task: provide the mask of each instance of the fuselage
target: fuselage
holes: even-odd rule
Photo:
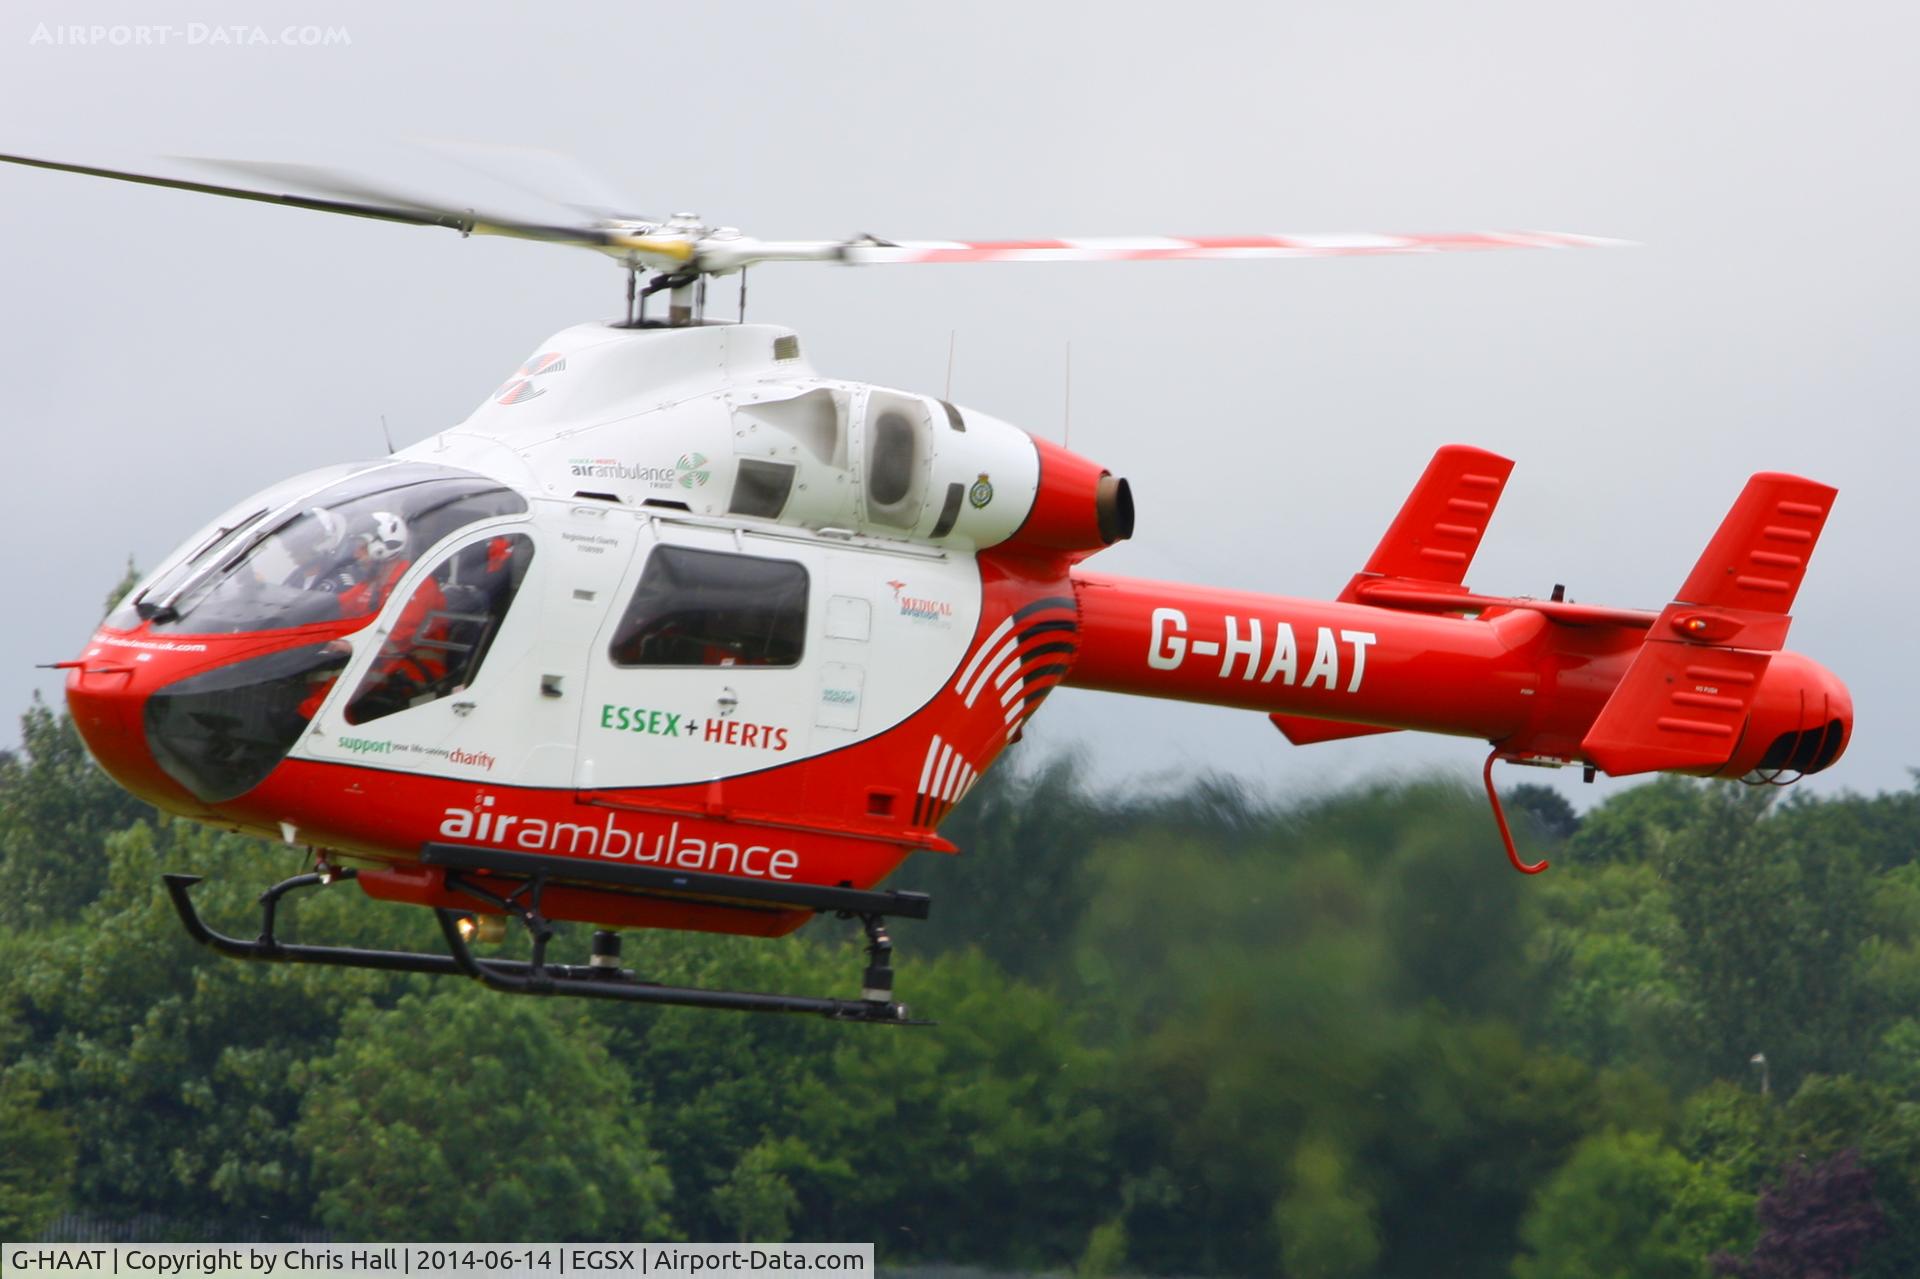
[[[69,675],[68,702],[90,749],[120,783],[170,812],[360,859],[369,893],[457,906],[418,851],[434,841],[796,883],[871,888],[914,850],[947,850],[936,829],[1058,684],[1488,739],[1520,756],[1578,761],[1580,742],[1646,637],[1644,625],[1568,625],[1523,609],[1451,617],[1109,577],[1077,566],[1132,528],[1131,496],[1098,466],[988,416],[923,396],[818,377],[788,330],[752,325],[647,330],[584,324],[551,338],[464,423],[381,462],[300,476],[239,505],[179,549],[107,619]],[[553,917],[775,935],[807,914],[555,888],[546,908]],[[1804,659],[1775,662],[1729,772],[1746,772],[1777,736],[1849,712],[1839,682]]]

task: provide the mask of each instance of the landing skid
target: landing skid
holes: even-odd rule
[[[833,911],[843,917],[860,919],[867,935],[867,962],[859,1000],[669,986],[643,981],[619,964],[620,934],[605,929],[594,932],[592,961],[587,965],[555,964],[544,957],[555,926],[540,913],[539,900],[550,878],[543,859],[485,849],[457,864],[445,852],[431,860],[446,867],[448,886],[520,921],[533,940],[533,959],[526,961],[480,958],[460,930],[467,914],[447,908],[434,909],[449,951],[446,955],[283,942],[275,934],[277,907],[286,894],[357,877],[352,868],[306,873],[282,881],[261,893],[262,921],[258,938],[248,941],[215,931],[201,918],[189,895],[201,876],[173,873],[162,876],[172,902],[191,938],[231,957],[261,962],[311,964],[468,977],[506,994],[565,996],[752,1012],[811,1014],[835,1020],[897,1025],[929,1023],[912,1019],[906,1006],[892,1000],[892,943],[884,922],[887,914],[925,918],[928,901],[923,894],[798,887],[783,895],[780,886],[752,884],[755,899]],[[511,893],[501,896],[472,882],[461,872],[482,869],[495,876],[505,871],[526,876]],[[708,887],[686,882],[717,877],[674,875],[680,892]]]

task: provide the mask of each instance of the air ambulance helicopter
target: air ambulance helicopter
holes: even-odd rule
[[[1660,770],[1778,783],[1830,767],[1846,748],[1853,715],[1847,688],[1820,664],[1783,650],[1790,609],[1835,490],[1793,475],[1753,475],[1669,606],[1650,611],[1473,593],[1463,583],[1513,463],[1466,445],[1439,449],[1372,555],[1336,600],[1324,602],[1098,574],[1084,561],[1135,531],[1131,488],[1093,461],[945,398],[822,376],[791,329],[744,321],[744,269],[776,260],[864,264],[1241,259],[1593,246],[1607,241],[1544,232],[988,242],[762,241],[686,214],[544,225],[433,205],[318,170],[226,163],[269,186],[224,185],[5,155],[11,163],[349,215],[595,249],[626,271],[626,314],[548,337],[461,422],[387,458],[297,475],[237,504],[186,541],[111,613],[67,671],[67,704],[91,752],[119,784],[170,813],[312,849],[314,870],[268,888],[256,940],[217,933],[194,910],[191,875],[166,875],[173,903],[194,938],[238,958],[466,975],[502,991],[898,1022],[887,919],[926,917],[926,896],[880,885],[912,852],[954,852],[937,828],[1060,685],[1253,709],[1297,745],[1406,729],[1486,740],[1485,786],[1510,860],[1523,871],[1492,782],[1495,760],[1631,774]],[[861,921],[869,957],[857,999],[666,987],[621,967],[620,930],[655,928],[779,937],[823,912]],[[283,896],[339,882],[437,911],[447,953],[417,954],[283,942],[274,923]],[[561,920],[594,926],[589,962],[560,964],[546,954]],[[511,918],[532,938],[527,961],[477,954]],[[708,282],[741,278],[741,315],[707,315]]]

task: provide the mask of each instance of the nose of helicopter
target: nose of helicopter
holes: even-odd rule
[[[158,807],[176,812],[198,807],[192,795],[161,769],[147,743],[143,714],[145,703],[157,681],[151,663],[135,663],[132,655],[102,654],[97,649],[69,672],[65,691],[69,713],[84,744],[100,767],[123,788]]]
[[[78,732],[103,769],[129,791],[169,811],[197,814],[246,793],[266,778],[293,746],[349,654],[338,642],[305,643],[261,653],[256,643],[232,652],[216,641],[136,650],[124,657],[96,646],[68,678],[67,701]]]
[[[1846,685],[1827,668],[1798,653],[1782,652],[1774,656],[1763,677],[1741,745],[1720,775],[1766,781],[1783,781],[1825,770],[1840,758],[1850,741],[1853,723],[1853,703]]]

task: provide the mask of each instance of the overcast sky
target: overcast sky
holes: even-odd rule
[[[1100,569],[1297,595],[1330,596],[1362,562],[1435,446],[1463,440],[1513,456],[1519,465],[1469,579],[1474,588],[1657,608],[1667,601],[1750,471],[1789,469],[1838,485],[1840,498],[1800,596],[1791,641],[1850,682],[1859,720],[1849,756],[1820,783],[1869,790],[1909,786],[1916,750],[1915,443],[1920,8],[1897,4],[780,4],[578,4],[507,13],[460,4],[21,3],[0,22],[0,150],[109,161],[187,153],[322,158],[394,177],[396,137],[458,139],[569,152],[647,213],[689,209],[768,238],[869,232],[896,238],[1538,227],[1632,238],[1639,249],[1298,262],[888,268],[769,266],[753,273],[750,317],[794,325],[823,373],[939,393],[955,333],[954,399],[1059,439],[1066,347],[1072,342],[1071,444],[1134,482],[1138,538],[1094,561]],[[31,664],[75,656],[129,553],[144,567],[239,497],[301,469],[382,452],[380,415],[403,445],[459,420],[551,331],[619,309],[620,274],[593,256],[27,171],[0,171],[0,349],[6,350],[7,625],[0,640],[0,745],[31,691],[60,685]],[[1022,751],[1080,747],[1113,782],[1223,769],[1278,789],[1431,765],[1469,776],[1483,754],[1473,741],[1401,736],[1293,749],[1257,714],[1066,692],[1051,698]],[[146,24],[148,43],[115,44],[114,24]],[[1582,801],[1619,786],[1557,781]]]

